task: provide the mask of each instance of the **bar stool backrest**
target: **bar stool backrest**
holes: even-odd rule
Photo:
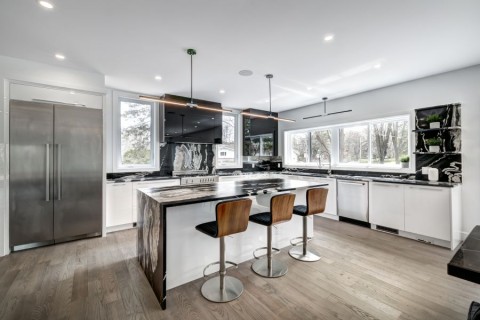
[[[251,199],[246,198],[243,199],[221,202],[216,205],[216,210],[217,234],[217,238],[241,232],[243,232],[247,229],[252,201]]]
[[[309,215],[323,213],[325,209],[328,192],[328,189],[324,188],[312,188],[307,190],[307,215]]]
[[[270,211],[272,215],[272,225],[282,222],[289,221],[291,218],[293,213],[293,209],[295,198],[295,194],[291,193],[276,195],[271,198],[270,205]]]

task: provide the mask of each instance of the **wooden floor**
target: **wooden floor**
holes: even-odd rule
[[[244,283],[245,291],[239,300],[226,304],[216,304],[205,301],[200,294],[201,279],[168,291],[167,310],[162,311],[135,258],[136,246],[135,229],[110,234],[105,238],[91,239],[15,253],[0,259],[0,319],[382,319],[465,319],[470,302],[475,299],[480,301],[480,286],[446,275],[446,265],[453,254],[451,251],[348,224],[315,217],[315,238],[310,244],[324,257],[317,263],[301,263],[290,258],[284,249],[277,257],[288,264],[290,272],[283,278],[265,279],[253,274],[249,262],[241,264],[238,269],[230,272]]]

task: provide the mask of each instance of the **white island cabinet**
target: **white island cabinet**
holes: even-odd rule
[[[400,184],[374,182],[370,182],[369,221],[372,224],[394,229],[399,230],[405,230],[405,214],[404,191],[404,185]]]

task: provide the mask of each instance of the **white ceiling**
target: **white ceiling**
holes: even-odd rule
[[[301,0],[135,0],[50,0],[56,7],[51,11],[39,6],[35,0],[0,0],[0,54],[51,64],[98,72],[106,76],[106,85],[115,88],[152,94],[168,93],[189,96],[189,56],[184,52],[188,48],[196,48],[198,53],[194,58],[194,96],[201,99],[217,101],[228,107],[268,109],[268,84],[263,74],[274,73],[272,83],[273,111],[280,111],[319,102],[324,95],[331,99],[480,63],[480,0],[410,0],[396,1],[374,0]],[[254,76],[242,77],[237,72],[243,69],[251,69]],[[323,42],[324,35],[334,33],[336,38],[330,43]],[[59,51],[68,58],[64,61],[57,61],[53,55]],[[154,81],[154,75],[162,75],[162,81]],[[383,66],[379,70],[372,67],[379,63]],[[220,89],[226,90],[225,94],[219,94]]]

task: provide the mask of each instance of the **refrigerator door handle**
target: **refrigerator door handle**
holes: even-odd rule
[[[50,187],[50,144],[46,143],[48,144],[45,144],[46,150],[46,173],[45,186],[46,190],[45,195],[45,201],[48,202],[50,201],[50,191],[49,193]]]
[[[62,171],[61,152],[61,144],[57,144],[57,183],[58,193],[57,200],[61,200],[62,192]]]

